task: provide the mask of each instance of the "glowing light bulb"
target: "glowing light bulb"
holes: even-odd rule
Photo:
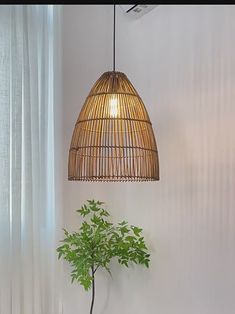
[[[118,115],[118,100],[116,96],[112,96],[109,102],[110,111],[110,115],[112,118],[116,118]]]

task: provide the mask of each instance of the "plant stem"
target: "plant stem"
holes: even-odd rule
[[[92,273],[92,279],[93,277],[92,282],[92,297],[90,310],[90,314],[94,313],[93,312],[93,309],[95,297],[95,273],[94,266],[91,267]]]

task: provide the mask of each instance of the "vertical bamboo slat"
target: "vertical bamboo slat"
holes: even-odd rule
[[[142,100],[124,73],[118,72],[105,72],[96,82],[90,92],[82,108],[75,126],[69,152],[68,175],[68,180],[95,181],[150,181],[159,180],[159,172],[158,153],[155,139],[151,123],[146,109]]]

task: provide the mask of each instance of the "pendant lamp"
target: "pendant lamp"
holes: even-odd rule
[[[68,175],[68,180],[91,181],[152,181],[159,180],[159,168],[157,147],[152,127],[145,105],[135,89],[124,73],[115,70],[115,17],[116,13],[114,4],[113,52],[113,71],[104,72],[94,85],[86,99],[78,118],[74,129],[69,152]]]

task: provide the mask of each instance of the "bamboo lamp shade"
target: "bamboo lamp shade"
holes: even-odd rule
[[[68,175],[68,180],[97,181],[150,181],[159,180],[159,172],[158,153],[155,139],[151,123],[147,112],[143,102],[133,86],[124,73],[113,71],[103,73],[94,85],[85,101],[80,113],[74,129],[69,152]]]

